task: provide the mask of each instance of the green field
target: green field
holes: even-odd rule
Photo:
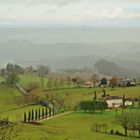
[[[113,90],[107,93],[110,94],[112,96],[123,96],[124,93],[126,97],[135,98],[136,98],[140,97],[140,86],[135,86],[137,87],[129,87],[123,88],[119,88],[115,90]]]
[[[48,77],[43,77],[43,80],[41,77],[34,75],[25,74],[23,75],[19,75],[19,80],[20,78],[19,82],[24,88],[28,88],[29,83],[34,82],[36,82],[40,84],[41,85],[43,81],[43,85],[42,88],[45,89],[49,89],[48,84],[48,79],[52,79],[51,86],[52,84],[51,88],[53,89],[56,88],[54,82],[55,84],[55,79],[57,79],[57,88],[68,88],[67,81],[65,78],[64,80],[63,77],[59,78],[61,77],[53,78],[51,77],[55,77],[54,76],[50,74]],[[73,87],[74,86],[72,82],[71,81],[69,87]],[[61,86],[60,80],[63,79],[63,84]]]
[[[19,106],[19,102],[22,98],[22,95],[15,87],[8,85],[3,84],[5,85],[0,85],[0,113],[5,112],[3,111],[8,111],[12,109],[18,108]]]
[[[91,131],[91,125],[95,122],[103,123],[107,123],[108,125],[108,131],[110,131],[110,129],[118,130],[123,133],[123,129],[118,125],[115,123],[113,117],[115,117],[115,116],[114,112],[107,112],[104,114],[92,114],[84,113],[80,111],[80,112],[73,113],[68,115],[58,117],[48,120],[41,122],[43,124],[39,126],[29,125],[24,125],[24,129],[22,131],[21,139],[22,138],[30,139],[29,138],[36,140],[42,139],[49,140],[95,140],[93,139],[102,140],[100,139],[107,140],[134,140],[137,138],[128,138],[117,136],[106,134],[100,133],[96,133]],[[131,133],[133,132],[129,132],[129,134]]]
[[[40,121],[41,125],[21,124],[20,125],[22,126],[22,130],[20,133],[19,138],[22,140],[26,140],[30,139],[39,140],[42,138],[42,140],[92,140],[94,139],[99,140],[103,139],[104,140],[135,140],[136,138],[128,138],[112,135],[100,133],[96,133],[91,131],[91,127],[94,122],[103,123],[107,123],[108,125],[108,133],[111,129],[118,130],[122,133],[124,133],[124,131],[122,127],[118,125],[115,121],[115,115],[116,115],[114,110],[110,110],[112,111],[106,111],[105,113],[101,114],[97,113],[97,114],[84,113],[83,111],[78,111],[67,115],[61,116],[48,120]],[[15,87],[7,85],[0,85],[0,118],[3,118],[8,117],[10,121],[22,121],[24,112],[27,112],[32,109],[37,109],[42,108],[41,106],[37,105],[32,105],[28,106],[25,104],[23,104],[23,101],[24,97]],[[89,88],[78,88],[74,89],[67,89],[51,90],[45,91],[45,94],[50,94],[59,96],[65,100],[65,102],[66,106],[70,106],[73,107],[79,103],[80,101],[87,100],[92,100],[93,96],[94,96],[93,92],[96,90],[99,97],[102,95],[102,89],[100,88],[91,89]],[[126,97],[130,97],[137,98],[139,95],[140,87],[131,87],[129,88],[124,88],[126,89],[118,88],[113,89],[111,88],[106,88],[107,94],[113,95],[117,95],[121,96],[125,93]],[[128,134],[132,134],[134,133],[130,131]],[[121,114],[121,109],[120,112]]]
[[[77,88],[75,89],[64,89],[54,90],[50,90],[46,91],[46,94],[50,94],[52,95],[59,96],[63,99],[64,99],[66,106],[72,107],[77,106],[77,105],[80,101],[87,100],[92,100],[94,96],[94,92],[96,89],[98,98],[101,98],[102,94],[103,96],[102,88]],[[123,89],[121,88],[106,88],[106,94],[109,94],[111,96],[120,96],[122,97],[124,93],[126,97],[137,98],[139,98],[140,94],[140,88],[139,86],[137,87],[127,87]]]

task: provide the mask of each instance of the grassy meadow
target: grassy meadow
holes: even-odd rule
[[[91,131],[91,127],[94,122],[104,123],[108,124],[108,133],[111,129],[118,130],[123,133],[124,130],[115,122],[115,113],[114,111],[103,113],[105,114],[93,114],[85,113],[81,111],[79,111],[67,115],[54,118],[50,119],[51,120],[42,121],[40,126],[36,126],[27,124],[22,125],[24,126],[20,136],[21,139],[28,139],[30,138],[36,140],[42,139],[47,140],[95,140],[93,139],[99,140],[103,139],[104,140],[136,140],[137,138],[128,137],[128,138],[112,135],[101,133],[96,133]],[[131,130],[128,134],[132,134]]]
[[[111,129],[118,130],[122,133],[125,133],[122,127],[118,125],[115,121],[116,114],[115,110],[107,110],[104,114],[97,113],[93,114],[87,113],[82,112],[84,111],[77,110],[79,111],[68,114],[56,117],[48,120],[40,121],[40,125],[26,124],[19,123],[22,128],[18,138],[21,140],[26,140],[30,139],[39,140],[95,140],[93,139],[99,140],[103,139],[104,140],[134,140],[139,138],[126,137],[128,138],[112,135],[101,133],[96,133],[91,131],[92,124],[96,122],[101,123],[106,123],[108,126],[108,133]],[[23,121],[23,116],[24,112],[28,112],[29,110],[43,108],[39,105],[30,105],[24,104],[24,96],[13,86],[8,85],[4,84],[0,86],[0,118],[4,118],[8,117],[10,121],[16,122]],[[96,89],[98,97],[101,97],[102,93],[102,88],[65,88],[63,89],[48,89],[44,91],[44,95],[49,95],[61,97],[64,101],[66,107],[74,108],[80,101],[87,100],[92,100],[94,96],[94,92]],[[138,85],[137,87],[115,88],[106,88],[106,94],[113,96],[122,96],[124,93],[126,97],[137,98],[140,96],[140,88]],[[20,82],[24,87],[24,82],[28,77],[28,83],[33,81],[38,82],[40,81],[40,78],[35,76],[35,77],[31,76],[31,77],[20,76]],[[131,135],[134,133],[130,131],[128,134]],[[122,112],[121,108],[118,113]]]

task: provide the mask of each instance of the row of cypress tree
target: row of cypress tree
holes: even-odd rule
[[[53,108],[47,107],[45,108],[40,109],[40,108],[35,110],[33,109],[28,111],[28,114],[26,111],[24,114],[24,122],[31,122],[39,120],[43,118],[46,118],[50,116],[55,114],[55,110],[53,106]]]

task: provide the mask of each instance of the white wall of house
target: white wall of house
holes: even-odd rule
[[[126,101],[125,104],[125,106],[131,106],[132,105],[132,101]]]
[[[122,106],[123,102],[122,99],[112,99],[110,100],[106,100],[107,103],[109,108],[117,108],[121,106]]]
[[[106,100],[107,103],[109,108],[117,108],[123,105],[123,100],[121,99],[109,99],[111,100]],[[132,101],[125,101],[125,106],[131,106],[132,105]]]

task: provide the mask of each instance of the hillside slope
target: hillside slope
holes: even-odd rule
[[[97,61],[95,65],[95,69],[99,72],[98,73],[106,75],[109,75],[113,76],[111,75],[124,77],[131,78],[138,77],[140,76],[140,72],[137,71],[132,69],[127,69],[118,65],[111,61],[108,61],[103,59],[98,61]]]

